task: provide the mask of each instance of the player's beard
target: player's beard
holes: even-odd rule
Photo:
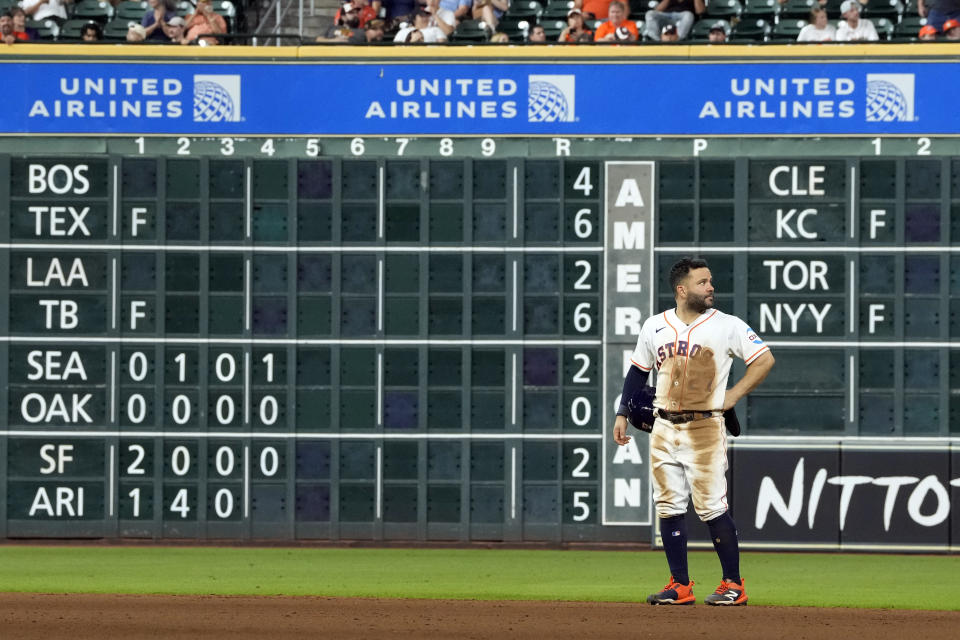
[[[699,314],[713,307],[714,298],[712,293],[700,296],[690,292],[687,297],[687,307]]]

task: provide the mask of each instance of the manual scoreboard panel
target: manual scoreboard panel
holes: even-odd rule
[[[765,384],[738,408],[747,436],[948,436],[960,421],[960,363],[952,348],[960,329],[956,247],[960,237],[960,151],[952,140],[797,141],[615,140],[118,138],[4,143],[0,163],[1,350],[3,354],[0,533],[4,536],[280,539],[637,540],[652,517],[645,438],[616,449],[608,437],[625,367],[643,319],[673,304],[665,273],[684,254],[707,258],[714,276],[718,307],[743,317],[771,345],[779,363]]]

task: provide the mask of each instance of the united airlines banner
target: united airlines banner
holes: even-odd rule
[[[908,63],[833,61],[806,63],[616,61],[612,63],[528,62],[493,61],[436,64],[407,60],[392,61],[231,63],[165,62],[59,62],[55,64],[12,61],[2,63],[5,85],[0,133],[278,135],[617,135],[833,135],[956,134],[956,105],[960,103],[960,66],[952,62]]]

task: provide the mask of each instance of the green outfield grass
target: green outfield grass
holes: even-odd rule
[[[4,546],[0,548],[0,590],[7,592],[310,595],[362,597],[612,601],[643,601],[647,594],[662,587],[669,575],[662,552],[439,549],[326,549],[172,547],[102,547]],[[742,566],[751,605],[826,606],[960,610],[960,556],[871,555],[743,553]],[[690,563],[699,602],[719,583],[718,560],[713,552],[691,552]]]

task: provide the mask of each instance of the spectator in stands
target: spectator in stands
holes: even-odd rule
[[[13,19],[9,12],[0,13],[0,42],[10,46],[20,40],[14,33]]]
[[[510,41],[507,33],[503,32],[495,32],[491,37],[489,41],[492,43],[506,44]]]
[[[26,15],[24,11],[21,7],[14,5],[9,12],[12,17],[14,33],[19,40],[29,41],[38,39],[38,34],[35,29],[26,26]]]
[[[351,36],[354,31],[359,29],[359,10],[351,1],[343,5],[338,13],[335,17],[333,24],[328,28],[323,36],[317,38],[317,41],[334,41],[345,42]]]
[[[828,22],[827,12],[824,8],[816,7],[810,11],[809,23],[801,29],[796,40],[799,42],[828,42],[836,40],[836,28]]]
[[[179,16],[175,16],[167,21],[164,31],[169,41],[176,44],[189,44],[185,37],[185,20]]]
[[[953,19],[943,22],[943,31],[946,40],[956,41],[960,39],[960,21]]]
[[[356,9],[358,14],[359,26],[362,30],[368,22],[378,17],[378,9],[375,8],[365,0],[351,0],[350,5]],[[342,16],[343,10],[343,6],[341,6],[334,16],[334,23],[338,22]]]
[[[609,5],[612,0],[574,0],[574,8],[581,10],[585,14],[589,14],[594,17],[591,19],[602,20],[609,18]]]
[[[395,37],[395,42],[401,42],[405,44],[421,44],[425,43],[424,34],[418,29],[412,28],[407,30],[403,39],[398,41]]]
[[[148,9],[142,18],[141,23],[144,27],[147,35],[147,40],[162,41],[168,41],[169,39],[165,32],[165,26],[169,20],[176,16],[176,0],[148,0]]]
[[[708,33],[708,41],[711,43],[726,43],[727,41],[729,27],[727,23],[721,20],[713,23]]]
[[[385,25],[384,20],[376,19],[368,22],[366,26],[360,29],[354,30],[347,41],[352,44],[365,44],[375,42],[382,42],[385,30]]]
[[[431,43],[441,43],[447,41],[447,33],[434,23],[433,19],[430,13],[425,8],[417,11],[413,18],[413,24],[400,29],[393,41],[398,43],[410,41],[406,40],[413,31],[417,31],[420,35],[420,42]]]
[[[383,0],[383,2],[376,0],[370,4],[379,12],[381,3],[385,10],[386,17],[395,21],[402,22],[409,22],[415,12],[424,6],[416,0]]]
[[[538,24],[533,26],[530,30],[527,38],[528,42],[541,44],[546,43],[546,34],[543,26]]]
[[[696,17],[704,13],[706,9],[705,0],[661,0],[655,9],[648,11],[645,15],[646,35],[653,40],[659,40],[664,24],[674,24],[678,31],[678,39],[687,39]]]
[[[508,0],[474,0],[472,12],[473,19],[481,20],[490,26],[491,30],[495,30],[501,17],[508,8]]]
[[[598,42],[636,41],[640,35],[635,22],[627,19],[627,12],[625,4],[619,0],[614,0],[609,4],[608,11],[609,19],[598,26],[594,35],[594,40]]]
[[[855,0],[845,0],[841,5],[841,13],[843,20],[838,23],[836,34],[836,41],[840,42],[851,41],[878,41],[879,37],[873,24],[869,19],[860,19],[860,4]]]
[[[441,9],[439,5],[440,0],[427,0],[426,5],[423,9],[431,16],[431,25],[439,28],[449,37],[455,29],[458,22],[451,11]]]
[[[938,33],[935,27],[929,25],[925,25],[918,31],[918,39],[922,41],[936,41]]]
[[[662,28],[660,36],[660,41],[666,43],[677,42],[679,38],[678,30],[676,24],[667,24]]]
[[[439,0],[434,15],[441,19],[448,24],[453,24],[454,28],[462,20],[469,17],[472,12],[472,0]],[[428,7],[432,4],[428,2]]]
[[[558,42],[564,42],[568,43],[577,42],[581,36],[588,36],[590,42],[593,38],[593,32],[585,28],[583,15],[580,9],[574,8],[567,13],[567,26],[561,32],[558,38]]]
[[[126,41],[129,43],[140,43],[145,41],[146,37],[146,32],[143,25],[132,22],[128,26],[128,30],[126,36]]]
[[[197,0],[196,11],[188,16],[185,23],[186,39],[191,42],[199,38],[203,41],[197,44],[215,45],[220,43],[216,37],[200,37],[209,35],[223,34],[227,32],[227,27],[225,19],[214,11],[211,0]]]
[[[21,0],[20,6],[25,12],[27,17],[37,21],[52,20],[60,26],[66,21],[67,17],[66,4],[71,3],[73,0]]]
[[[918,0],[917,7],[919,16],[927,18],[927,24],[945,33],[943,29],[943,25],[946,21],[951,19],[960,20],[960,0]]]
[[[102,27],[96,21],[91,21],[83,25],[80,32],[82,42],[98,42],[103,40],[103,34]]]

